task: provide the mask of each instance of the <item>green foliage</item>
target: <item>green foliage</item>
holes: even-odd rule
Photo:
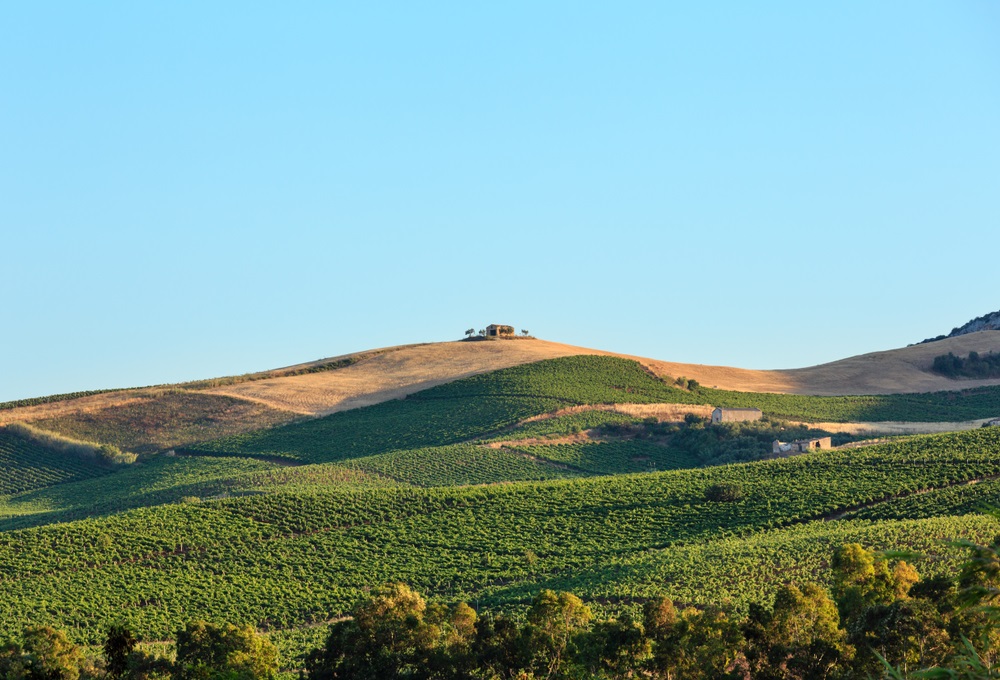
[[[238,627],[231,624],[216,625],[202,621],[189,623],[177,633],[176,649],[177,653],[173,674],[174,680],[268,680],[276,677],[278,669],[278,651],[271,642],[249,627]]]
[[[394,451],[456,444],[511,425],[525,418],[556,408],[561,403],[555,400],[510,397],[476,400],[423,399],[413,397],[334,414],[326,417],[201,444],[188,448],[206,455],[242,455],[283,458],[295,461],[316,463],[340,461]]]
[[[129,669],[129,659],[135,652],[138,645],[138,641],[130,629],[119,624],[110,626],[103,648],[107,673],[112,678],[121,678]]]
[[[83,517],[107,514],[135,508],[175,502],[186,496],[216,497],[253,488],[267,477],[252,477],[255,472],[273,470],[276,465],[244,458],[198,458],[158,456],[117,470],[112,474],[95,467],[99,475],[75,482],[67,480],[60,484],[10,497],[0,504],[0,528],[6,529],[56,521],[66,521]]]
[[[583,431],[610,425],[640,424],[640,419],[621,413],[597,410],[587,410],[585,411],[532,421],[495,435],[488,436],[478,440],[485,442],[515,441],[536,438],[547,438],[565,436],[579,433]]]
[[[164,639],[192,616],[269,630],[299,650],[311,639],[308,626],[347,614],[374,584],[406,581],[432,598],[418,617],[431,635],[420,653],[431,668],[441,652],[487,655],[496,666],[548,672],[534,655],[544,645],[502,614],[526,614],[540,590],[576,592],[598,616],[615,615],[562,639],[581,659],[558,672],[614,676],[639,658],[669,659],[690,676],[730,672],[734,660],[724,644],[751,603],[769,601],[789,581],[837,587],[827,569],[830,553],[844,543],[858,543],[866,550],[907,547],[933,556],[926,569],[931,577],[955,567],[956,548],[937,543],[947,536],[980,541],[998,532],[996,520],[973,513],[1000,476],[1000,428],[898,440],[870,447],[695,469],[660,470],[759,456],[776,432],[792,433],[779,423],[708,425],[697,418],[683,425],[651,423],[613,413],[592,411],[519,425],[524,419],[576,404],[627,402],[704,403],[712,391],[696,386],[684,391],[658,380],[633,362],[603,357],[572,357],[478,376],[381,405],[192,446],[206,458],[156,456],[113,474],[20,493],[0,505],[2,528],[38,526],[0,533],[0,630],[18,631],[28,624],[57,624],[88,644],[100,644],[109,625],[120,623],[144,638]],[[849,654],[825,634],[822,599],[802,586],[783,595],[788,620],[806,617],[796,638],[779,619],[760,620],[762,633],[802,668],[821,669],[828,653]],[[950,420],[988,391],[915,400],[829,401],[785,395],[747,395],[827,417],[937,411]],[[913,575],[872,558],[874,577],[840,584],[858,590],[858,607],[849,611],[862,637],[880,621],[926,620],[921,611],[878,612],[901,597]],[[559,435],[602,426],[608,442],[492,449],[476,443],[486,439]],[[648,599],[661,595],[665,583],[682,611],[662,615],[661,646],[638,634],[650,628],[631,618]],[[469,635],[469,611],[443,610],[435,602],[474,598],[495,641]],[[742,490],[721,503],[705,498],[711,487]],[[279,466],[270,458],[313,465]]]
[[[621,403],[651,403],[712,404],[722,406],[757,406],[770,416],[817,421],[946,420],[983,418],[1000,410],[1000,388],[986,388],[958,393],[848,397],[828,397],[730,392],[697,387],[690,391],[677,388],[651,375],[636,362],[614,357],[577,356],[543,361],[479,375],[425,390],[404,399],[334,414],[326,417],[221,439],[189,447],[204,454],[279,457],[302,462],[331,462],[395,451],[455,444],[478,438],[489,439],[522,420],[570,405]],[[743,449],[752,443],[744,440],[729,451],[716,452],[716,458],[725,461],[752,459],[755,455]],[[760,452],[764,431],[759,431],[752,451]]]
[[[705,491],[704,496],[707,501],[722,503],[731,503],[744,499],[745,493],[740,485],[729,483],[721,483],[709,486]]]
[[[384,476],[401,483],[423,486],[445,486],[492,483],[514,481],[561,479],[579,477],[580,473],[554,467],[509,450],[466,444],[391,452],[343,462],[345,467]]]
[[[41,429],[26,423],[17,422],[6,426],[3,431],[63,455],[72,456],[95,463],[105,465],[121,465],[134,463],[138,457],[134,454],[124,453],[115,446],[74,439],[60,434]]]
[[[669,470],[697,467],[700,462],[685,454],[660,445],[638,440],[603,442],[587,442],[566,444],[517,446],[511,448],[538,458],[569,466],[584,473],[603,474],[615,474]]]
[[[63,631],[46,626],[31,626],[24,629],[20,642],[9,641],[0,648],[0,676],[14,680],[77,680],[81,675],[84,665],[85,657],[82,649],[71,642]]]
[[[949,551],[935,539],[963,535],[977,540],[997,532],[993,520],[976,516],[878,524],[821,521],[827,516],[862,504],[1000,471],[1000,431],[991,429],[917,438],[860,449],[714,468],[545,482],[434,489],[331,486],[143,508],[101,518],[0,534],[0,590],[0,626],[12,630],[31,622],[58,624],[91,641],[124,611],[126,624],[143,636],[163,638],[179,625],[181,613],[273,628],[297,626],[343,614],[367,585],[403,579],[431,594],[472,594],[488,605],[506,608],[529,600],[541,587],[613,599],[648,596],[668,581],[686,601],[704,601],[707,592],[727,597],[740,606],[763,598],[787,577],[814,580],[834,546],[851,541],[878,548],[908,547],[944,556]],[[747,496],[733,503],[710,503],[703,498],[707,486],[739,483]],[[297,467],[247,474],[246,483],[273,475],[295,475]],[[171,494],[211,497],[170,488]],[[176,462],[202,465],[212,460]]]
[[[932,366],[933,371],[950,378],[969,378],[982,379],[1000,377],[1000,355],[991,352],[983,355],[973,351],[965,359],[950,352],[945,355],[940,355],[934,358]]]

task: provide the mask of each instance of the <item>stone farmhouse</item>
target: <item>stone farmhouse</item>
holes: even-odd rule
[[[486,327],[486,337],[498,337],[513,336],[515,331],[513,326],[496,324],[491,324]]]
[[[831,437],[823,437],[819,438],[797,440],[790,442],[782,442],[778,440],[774,441],[772,446],[773,454],[778,456],[785,455],[793,455],[797,453],[805,453],[813,450],[828,449],[832,449],[832,442]]]
[[[711,418],[712,423],[755,421],[762,419],[762,410],[755,408],[722,408],[720,407],[713,410]]]

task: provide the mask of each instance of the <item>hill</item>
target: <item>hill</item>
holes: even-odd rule
[[[15,635],[27,624],[52,624],[78,641],[97,645],[110,622],[124,622],[144,639],[165,640],[188,618],[207,617],[266,630],[282,649],[288,672],[299,668],[295,653],[318,645],[326,621],[343,616],[374,584],[404,580],[437,602],[474,601],[476,609],[517,614],[541,588],[569,589],[606,612],[630,611],[666,592],[682,606],[728,599],[737,612],[768,598],[787,580],[829,583],[828,558],[839,544],[856,541],[869,548],[918,550],[929,557],[917,569],[929,575],[953,572],[961,552],[941,539],[987,540],[999,525],[979,507],[997,496],[1000,479],[1000,427],[893,440],[772,460],[771,442],[828,434],[781,421],[964,421],[1000,412],[1000,387],[929,393],[826,396],[730,390],[675,382],[661,365],[537,340],[403,346],[221,381],[81,397],[89,410],[73,412],[73,400],[7,409],[8,414],[38,408],[36,424],[148,447],[137,463],[114,470],[79,469],[45,451],[12,445],[3,450],[13,474],[0,495],[0,634]],[[757,422],[712,424],[703,419],[712,406],[759,406],[767,417]],[[175,453],[155,453],[176,440]]]
[[[960,354],[976,351],[984,354],[1000,348],[1000,333],[982,332],[922,345],[863,355],[809,368],[767,371],[668,362],[532,339],[508,341],[454,342],[398,346],[334,357],[260,373],[169,386],[104,392],[28,403],[0,405],[0,425],[21,420],[70,437],[113,444],[131,452],[150,453],[247,432],[393,400],[460,379],[511,367],[568,356],[614,356],[636,361],[651,373],[671,383],[677,376],[692,379],[720,393],[702,394],[697,404],[713,406],[746,402],[749,397],[722,396],[721,392],[826,396],[907,394],[1000,385],[1000,379],[954,381],[929,370],[935,356],[948,352]],[[837,431],[938,432],[943,426],[910,422],[881,427],[863,421],[848,426],[842,414],[825,419],[828,409],[779,408],[773,413],[814,422],[838,422]],[[990,408],[949,418],[934,413],[924,419],[917,410],[893,419],[888,411],[873,413],[855,409],[857,419],[950,422],[996,417]],[[664,400],[695,404],[689,397],[675,392]],[[944,429],[978,426],[978,422],[958,422]],[[755,406],[775,401],[757,396]]]
[[[270,407],[312,414],[324,414],[395,398],[467,376],[534,361],[573,355],[601,355],[618,356],[638,361],[662,377],[691,377],[704,385],[726,390],[833,396],[875,394],[895,394],[957,389],[954,382],[930,371],[934,357],[941,354],[1000,351],[1000,334],[978,333],[927,345],[870,353],[812,367],[796,369],[762,370],[672,362],[539,340],[438,343],[391,348],[340,370],[256,381],[216,388],[212,392],[259,401]],[[963,381],[962,388],[1000,384],[1000,380]]]

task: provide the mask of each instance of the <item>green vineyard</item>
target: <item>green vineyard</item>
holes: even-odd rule
[[[0,496],[10,495],[63,483],[98,477],[108,474],[109,470],[100,466],[94,461],[86,460],[70,455],[52,451],[0,428]]]

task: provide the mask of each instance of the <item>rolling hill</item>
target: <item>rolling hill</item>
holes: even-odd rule
[[[954,572],[962,552],[942,539],[988,540],[1000,526],[981,506],[1000,500],[1000,427],[862,442],[797,423],[932,422],[972,421],[1000,415],[1000,385],[948,381],[925,370],[940,352],[988,351],[1000,333],[984,332],[805,369],[767,372],[660,362],[536,340],[441,343],[384,348],[251,375],[166,387],[112,392],[0,410],[2,418],[140,452],[137,463],[101,468],[17,441],[0,428],[0,444],[7,469],[0,506],[0,630],[10,636],[31,622],[65,628],[78,641],[96,645],[109,624],[123,621],[145,639],[164,639],[192,616],[250,625],[278,641],[289,672],[299,667],[295,654],[317,644],[326,622],[342,616],[374,584],[404,580],[439,602],[474,601],[481,610],[518,613],[541,588],[570,589],[605,612],[629,612],[664,591],[681,604],[706,605],[724,596],[739,613],[789,581],[830,583],[826,566],[835,547],[849,541],[875,549],[919,551],[927,557],[917,568],[928,575]],[[831,434],[845,448],[775,459],[770,442]],[[765,417],[757,422],[712,424],[705,419],[713,406],[761,408]],[[739,492],[722,502],[708,490],[719,485]],[[697,379],[702,385],[678,385],[679,376]]]

